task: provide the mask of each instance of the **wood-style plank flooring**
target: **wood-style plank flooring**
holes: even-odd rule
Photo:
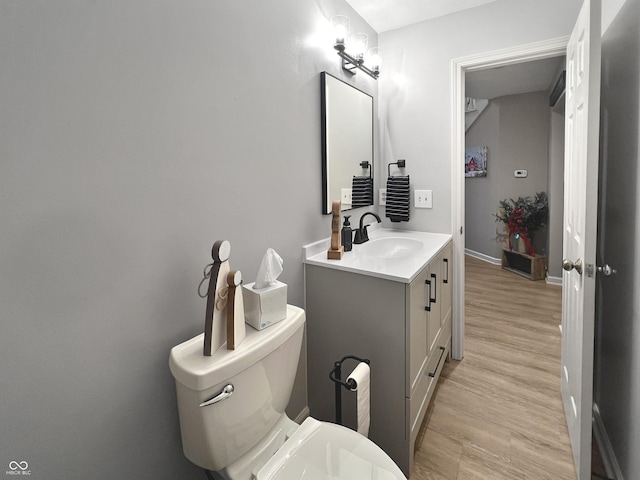
[[[461,480],[476,479],[505,480],[572,480],[576,478],[560,392],[560,356],[561,288],[542,281],[531,281],[483,261],[466,257],[466,298],[465,355],[462,361],[451,361],[445,364],[436,392],[416,444],[416,454],[411,480]]]

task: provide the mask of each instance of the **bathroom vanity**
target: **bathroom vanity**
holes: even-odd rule
[[[452,297],[452,243],[450,235],[377,229],[370,231],[370,242],[356,246],[339,261],[326,260],[326,250],[313,245],[305,247],[305,280],[307,324],[308,397],[311,415],[322,420],[335,421],[334,383],[328,377],[334,363],[348,354],[371,360],[371,420],[369,437],[383,449],[409,477],[413,460],[415,442],[444,363],[450,354]],[[355,393],[343,392],[343,424],[355,428]],[[343,366],[343,379],[352,371],[354,364]]]

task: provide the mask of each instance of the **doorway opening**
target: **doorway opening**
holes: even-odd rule
[[[511,268],[514,272],[535,280],[545,279],[545,271],[548,264],[549,283],[561,284],[564,153],[564,99],[563,95],[565,55],[471,72],[466,75],[465,84],[466,99],[465,126],[465,252],[482,260]],[[524,224],[521,230],[514,221],[508,222],[506,213],[499,219],[494,216],[500,213],[501,204],[507,203],[507,213],[513,205],[511,199],[533,200],[527,203],[518,201],[524,208],[516,210]],[[518,232],[516,236],[525,238],[510,238],[506,231],[507,223]]]
[[[464,319],[465,297],[464,291],[465,277],[465,179],[464,171],[465,133],[464,115],[466,100],[466,75],[471,72],[562,56],[565,54],[568,41],[568,36],[555,39],[452,60],[452,158],[457,159],[452,166],[452,216],[455,257],[454,268],[455,280],[453,294],[452,357],[460,360],[464,355]]]
[[[465,306],[465,255],[468,220],[465,205],[466,194],[464,168],[465,146],[465,120],[466,88],[466,75],[501,66],[507,66],[537,60],[563,56],[566,51],[568,36],[548,41],[459,59],[452,60],[452,158],[456,160],[452,164],[452,211],[455,253],[454,273],[456,279],[453,294],[452,357],[459,360],[464,356]],[[556,279],[561,284],[561,278]],[[489,159],[489,170],[491,164]],[[562,254],[560,249],[560,259]]]

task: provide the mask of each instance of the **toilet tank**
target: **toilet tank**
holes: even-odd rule
[[[176,384],[179,418],[184,453],[187,458],[195,464],[212,471],[220,471],[244,455],[271,431],[282,416],[289,401],[295,377],[302,342],[305,313],[301,308],[287,305],[287,318],[261,331],[248,327],[246,338],[235,350],[227,350],[225,344],[209,358],[203,355],[204,333],[172,348],[169,363]],[[233,385],[233,393],[222,401],[206,406],[199,405],[220,393],[229,384]]]

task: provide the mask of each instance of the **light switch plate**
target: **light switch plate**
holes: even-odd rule
[[[383,188],[379,189],[379,205],[381,206],[385,206],[386,204],[387,191],[386,188]]]
[[[515,170],[514,172],[514,176],[517,178],[525,178],[529,175],[528,174],[527,170]]]
[[[432,190],[414,190],[414,204],[415,208],[433,208],[432,195]]]
[[[341,204],[344,205],[351,205],[352,203],[352,189],[350,188],[342,188],[341,191]]]

